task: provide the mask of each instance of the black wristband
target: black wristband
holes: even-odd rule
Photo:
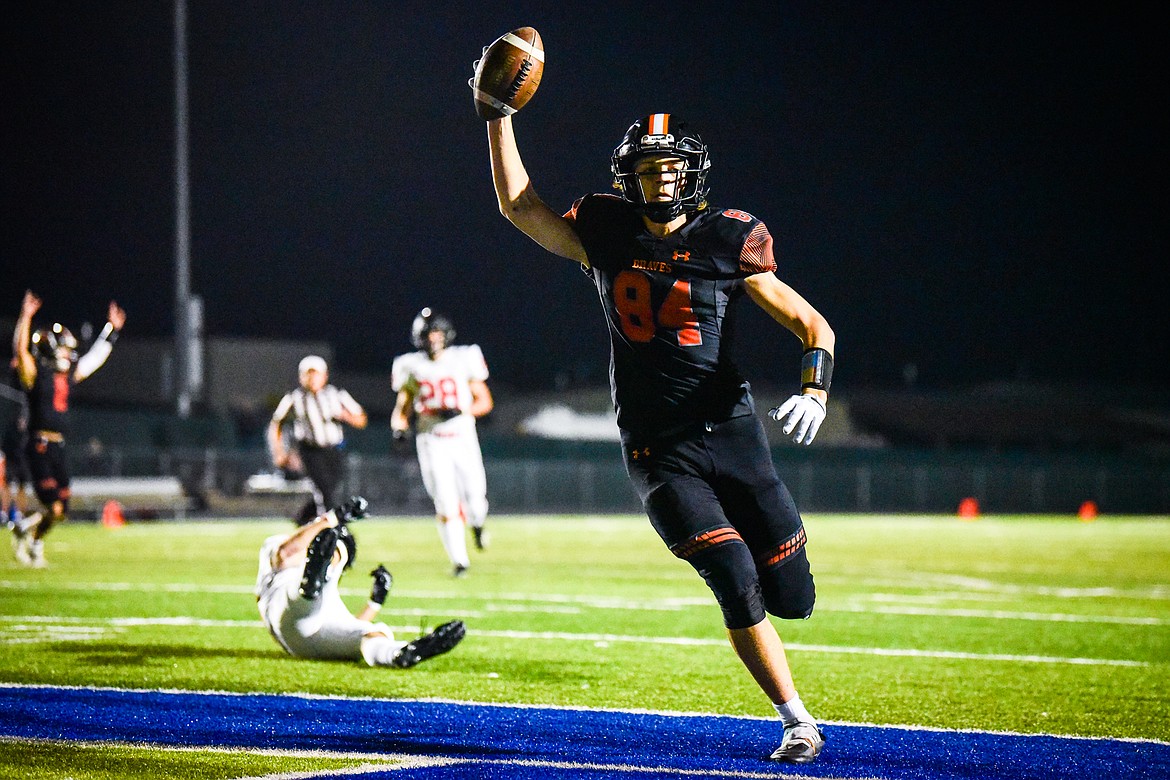
[[[803,354],[801,364],[801,389],[816,389],[828,392],[830,387],[833,369],[833,357],[826,349],[818,347],[807,349]]]

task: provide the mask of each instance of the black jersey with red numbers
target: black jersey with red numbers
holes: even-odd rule
[[[38,371],[32,388],[26,390],[29,417],[28,428],[29,432],[50,431],[68,434],[68,416],[70,394],[74,382],[71,372],[54,372]]]
[[[565,216],[572,221],[589,258],[588,274],[594,279],[605,313],[611,338],[611,388],[620,428],[639,435],[661,436],[706,422],[718,422],[754,412],[749,386],[729,357],[730,315],[734,301],[744,294],[742,279],[753,274],[776,270],[771,237],[761,220],[735,209],[709,209],[693,214],[683,227],[662,239],[647,232],[641,218],[627,201],[608,195],[589,195],[577,201]]]

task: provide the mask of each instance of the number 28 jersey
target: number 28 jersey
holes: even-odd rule
[[[610,195],[588,195],[577,201],[565,216],[572,222],[589,258],[589,273],[598,291],[608,325],[611,344],[610,381],[619,427],[640,436],[664,436],[707,422],[719,422],[754,412],[749,386],[731,360],[729,350],[731,305],[744,294],[742,279],[753,274],[776,270],[771,237],[763,223],[748,213],[732,209],[709,209],[693,214],[683,227],[662,239],[647,232],[640,216],[628,202]]]
[[[468,414],[473,400],[470,384],[474,381],[486,381],[489,377],[489,371],[481,349],[477,344],[448,346],[434,360],[424,351],[403,354],[394,359],[391,371],[391,387],[396,393],[406,387],[414,397],[414,412],[417,416],[417,430],[422,434],[436,429],[445,432],[474,429],[474,419]],[[456,410],[466,413],[446,420],[441,412]]]

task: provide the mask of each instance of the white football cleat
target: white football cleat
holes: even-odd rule
[[[25,566],[32,566],[33,562],[30,550],[30,540],[24,537],[14,537],[13,542],[13,548],[15,557],[18,562]]]
[[[803,764],[810,763],[815,760],[825,745],[825,737],[820,728],[815,724],[807,722],[798,722],[790,726],[786,727],[782,743],[770,756],[770,760],[791,763]]]
[[[28,545],[28,552],[30,560],[29,564],[34,568],[43,568],[48,566],[44,556],[44,544],[43,540],[33,540]]]

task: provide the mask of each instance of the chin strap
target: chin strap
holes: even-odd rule
[[[669,204],[654,205],[644,204],[638,208],[638,212],[651,221],[661,224],[669,223],[683,213],[682,204],[676,201]]]

